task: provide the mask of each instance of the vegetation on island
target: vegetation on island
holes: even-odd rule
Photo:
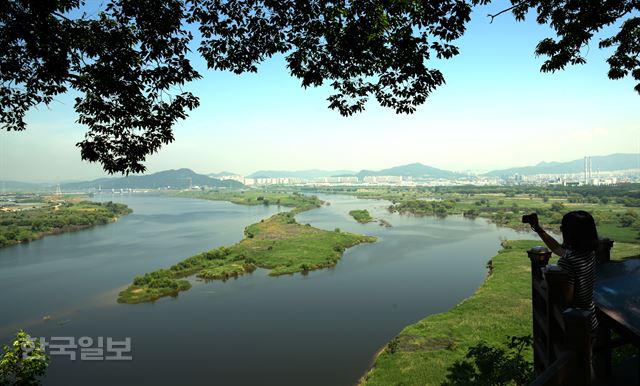
[[[77,202],[51,201],[38,206],[23,206],[17,207],[7,206],[0,208],[0,248],[41,238],[46,235],[55,234],[82,229],[96,225],[109,223],[114,221],[119,217],[130,213],[133,211],[124,204],[109,202],[102,203],[86,201]]]
[[[232,195],[234,202],[255,204],[267,200],[295,206],[293,210],[279,213],[245,228],[243,240],[229,247],[220,247],[188,258],[167,269],[163,269],[137,277],[129,287],[120,293],[118,301],[122,303],[136,303],[152,301],[164,296],[175,296],[181,291],[189,289],[191,284],[184,278],[194,275],[205,280],[225,280],[237,277],[253,271],[257,268],[269,269],[272,276],[301,272],[305,274],[312,270],[335,266],[346,249],[361,243],[374,242],[375,237],[343,232],[338,229],[334,231],[328,231],[297,223],[294,217],[297,213],[321,206],[321,201],[316,198],[299,194],[287,196],[277,193],[260,193],[260,196],[247,192],[237,197]],[[208,199],[220,199],[220,195],[214,193],[207,195]]]
[[[468,298],[445,313],[431,315],[403,329],[379,354],[372,368],[361,380],[360,384],[369,386],[380,385],[440,385],[447,381],[447,375],[456,363],[463,361],[470,348],[480,345],[501,346],[507,336],[525,336],[531,334],[531,291],[530,264],[526,251],[532,247],[542,243],[538,241],[506,241],[498,254],[491,259],[492,272],[474,295]],[[640,244],[615,243],[612,252],[612,259],[640,257]],[[529,348],[522,352],[525,361],[532,361],[532,353]]]
[[[349,213],[357,222],[362,223],[366,223],[373,222],[374,220],[371,216],[367,209],[358,210],[360,209],[356,210],[351,210]]]
[[[323,202],[314,196],[306,195],[296,192],[291,193],[289,192],[254,190],[238,191],[212,190],[206,191],[189,191],[179,192],[174,195],[181,197],[211,200],[218,201],[226,201],[237,204],[244,205],[275,205],[296,208],[298,213],[302,211],[312,209],[321,206]]]

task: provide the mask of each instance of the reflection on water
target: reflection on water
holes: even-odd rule
[[[85,231],[46,238],[29,244],[0,250],[0,310],[0,339],[5,342],[11,329],[27,326],[34,336],[132,337],[132,362],[73,362],[55,355],[44,385],[135,385],[139,384],[238,385],[352,385],[363,374],[375,352],[405,326],[429,314],[443,312],[471,294],[485,278],[485,262],[498,250],[500,236],[511,239],[523,237],[512,230],[498,228],[481,219],[469,220],[456,215],[443,218],[403,216],[386,212],[387,201],[361,200],[345,196],[323,196],[331,205],[297,215],[297,221],[330,230],[339,229],[378,236],[379,242],[350,248],[335,268],[273,278],[261,270],[227,283],[194,281],[194,287],[177,298],[166,298],[152,304],[122,305],[115,303],[116,293],[136,275],[170,265],[186,257],[217,246],[232,244],[241,238],[244,227],[276,212],[277,207],[248,207],[228,203],[171,198],[135,197],[118,199],[130,205],[135,212],[113,224]],[[390,222],[390,229],[376,223],[358,224],[347,213],[353,209],[368,209],[373,216]],[[44,315],[51,315],[51,321],[42,321]]]

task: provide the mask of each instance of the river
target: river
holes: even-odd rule
[[[116,303],[117,294],[138,274],[169,266],[189,256],[219,246],[233,244],[242,238],[244,227],[285,208],[237,205],[223,202],[148,196],[102,196],[100,199],[127,203],[135,212],[108,225],[48,238],[0,250],[0,343],[8,342],[12,333],[20,326],[36,337],[112,337],[117,340],[132,338],[131,361],[72,361],[63,356],[52,356],[44,386],[106,385],[353,385],[369,366],[375,352],[406,326],[428,315],[445,311],[472,294],[486,277],[485,262],[499,250],[500,238],[533,238],[529,235],[498,227],[482,219],[469,220],[457,215],[443,218],[408,216],[388,213],[386,201],[357,199],[349,196],[320,196],[331,205],[298,214],[297,221],[330,230],[339,229],[377,236],[378,242],[349,248],[335,268],[279,277],[269,277],[264,269],[228,282],[194,282],[193,288],[175,298],[165,298],[150,304],[126,305]],[[374,217],[387,220],[393,227],[382,227],[378,223],[358,224],[347,213],[353,209],[368,209]]]

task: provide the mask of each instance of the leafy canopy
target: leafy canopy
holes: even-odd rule
[[[85,12],[89,5],[83,0],[7,0],[0,3],[0,130],[25,130],[25,112],[41,103],[48,104],[58,95],[74,89],[78,95],[74,106],[80,123],[88,128],[84,140],[77,144],[84,160],[101,163],[108,173],[143,172],[146,157],[174,140],[172,127],[200,104],[197,97],[180,87],[201,77],[187,58],[192,43],[211,69],[228,70],[235,73],[256,72],[259,63],[276,54],[284,54],[290,74],[300,79],[303,87],[330,84],[334,91],[328,98],[329,107],[346,116],[362,111],[370,97],[399,113],[413,113],[444,80],[442,72],[428,66],[429,60],[451,58],[460,52],[453,42],[463,35],[473,6],[488,4],[491,0],[371,0],[365,1],[225,0],[108,0],[95,12]],[[564,69],[567,65],[585,63],[581,51],[599,30],[620,20],[625,20],[617,34],[600,41],[600,47],[616,47],[609,60],[609,78],[617,79],[630,75],[639,82],[635,89],[640,93],[640,20],[636,15],[640,5],[638,0],[612,1],[523,1],[511,0],[512,6],[500,13],[510,11],[521,21],[534,10],[538,23],[551,25],[558,37],[543,39],[534,52],[548,57],[540,70],[546,72]]]
[[[33,386],[40,385],[39,377],[44,376],[49,363],[49,359],[46,355],[39,341],[32,338],[25,332],[21,330],[17,332],[15,337],[11,344],[3,347],[3,353],[0,359],[0,386]]]

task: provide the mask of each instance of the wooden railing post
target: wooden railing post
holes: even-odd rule
[[[551,363],[558,359],[559,351],[564,342],[564,333],[563,318],[561,312],[565,310],[571,301],[568,282],[569,278],[568,272],[564,271],[558,265],[548,265],[545,270],[544,276],[547,288],[547,339],[547,355],[549,363]]]
[[[594,368],[597,376],[604,379],[610,376],[612,372],[612,359],[611,336],[611,330],[605,317],[599,316],[598,318],[600,322],[597,332],[597,338],[595,348],[595,355],[597,356]],[[611,251],[614,241],[607,238],[600,238],[596,252],[596,260],[598,264],[604,264],[610,261],[611,255]]]
[[[547,354],[548,332],[546,324],[547,314],[547,307],[546,290],[543,285],[543,281],[541,269],[546,267],[551,256],[551,252],[546,247],[534,247],[528,251],[528,256],[531,262],[532,288],[532,304],[534,351],[534,370],[536,375],[541,374],[549,364]]]
[[[527,253],[529,258],[531,262],[531,272],[533,277],[537,279],[542,279],[541,268],[546,267],[551,256],[551,251],[545,247],[541,246],[537,246],[530,249]]]
[[[591,385],[592,352],[591,343],[591,319],[589,311],[570,308],[562,312],[565,326],[565,345],[567,349],[576,353],[577,364],[568,381],[570,385],[583,385],[587,386]]]
[[[610,261],[610,252],[613,246],[614,241],[607,238],[601,238],[598,243],[596,250],[596,261],[599,263],[605,263]]]

